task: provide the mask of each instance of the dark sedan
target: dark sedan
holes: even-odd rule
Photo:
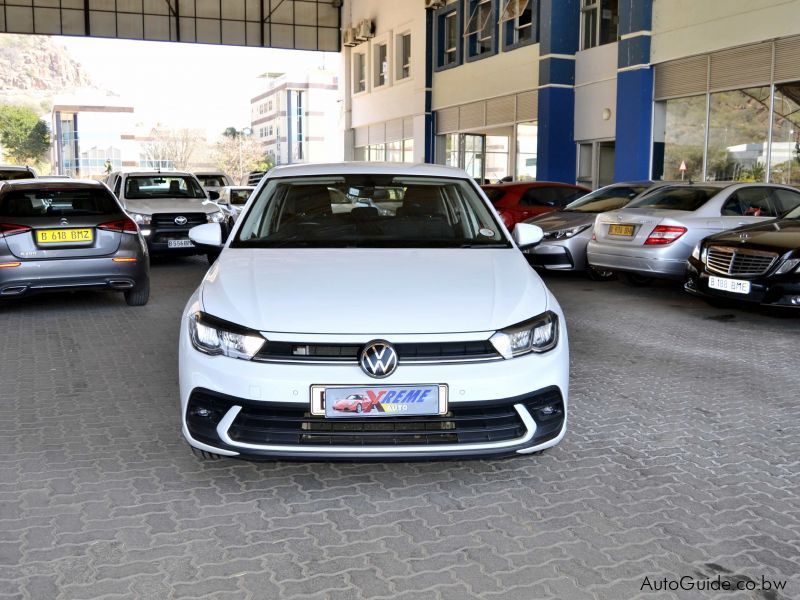
[[[19,297],[33,292],[82,289],[95,289],[123,292],[128,305],[141,306],[149,300],[149,259],[146,245],[135,222],[124,211],[112,192],[103,183],[84,181],[19,180],[0,182],[0,298]]]
[[[688,292],[703,296],[710,300],[739,301],[747,303],[800,308],[800,206],[780,219],[761,224],[747,226],[714,235],[704,239],[695,249],[688,263],[685,288]]]

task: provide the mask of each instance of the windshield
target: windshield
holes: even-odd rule
[[[128,176],[125,183],[125,199],[192,198],[206,199],[205,193],[194,178],[186,176],[170,175],[150,175],[146,176]]]
[[[644,208],[670,210],[693,211],[697,210],[718,193],[722,188],[714,187],[681,186],[679,187],[666,187],[628,204],[626,208]]]
[[[460,179],[382,175],[343,175],[339,176],[272,179],[261,191],[247,214],[232,247],[310,247],[329,248],[352,247],[443,248],[476,247],[511,247],[495,218],[468,180]]]
[[[568,212],[599,213],[619,209],[631,202],[635,197],[647,190],[649,186],[645,185],[637,186],[615,186],[602,188],[582,197],[566,206],[563,210]]]
[[[233,205],[245,205],[248,199],[253,190],[248,189],[244,189],[238,190],[232,189],[230,192],[230,203]]]
[[[61,190],[40,189],[14,191],[4,196],[0,201],[0,217],[46,217],[89,216],[121,213],[121,209],[108,191],[97,189],[85,189]]]
[[[0,180],[9,180],[26,179],[33,178],[33,175],[29,171],[21,170],[6,170],[0,169]]]
[[[203,187],[223,187],[228,184],[222,176],[212,175],[197,175]]]

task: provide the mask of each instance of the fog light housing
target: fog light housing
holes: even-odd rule
[[[208,409],[203,407],[198,407],[194,412],[195,415],[202,418],[207,418],[211,416],[212,415],[212,411]]]
[[[558,411],[557,410],[554,406],[550,405],[548,405],[540,409],[540,413],[544,416],[549,416],[554,414]]]

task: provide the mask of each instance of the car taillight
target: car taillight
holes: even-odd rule
[[[104,223],[97,226],[96,228],[110,231],[128,233],[138,233],[138,226],[133,220],[126,218]]]
[[[670,244],[678,239],[688,231],[685,227],[673,226],[666,226],[660,225],[655,227],[645,242],[644,245],[666,245]]]
[[[9,236],[27,232],[31,231],[31,227],[27,226],[8,223],[0,223],[0,236]]]

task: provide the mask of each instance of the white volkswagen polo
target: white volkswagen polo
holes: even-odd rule
[[[228,456],[374,460],[527,454],[556,445],[565,434],[568,390],[568,342],[562,309],[519,250],[538,243],[543,234],[537,226],[520,224],[511,238],[475,182],[460,170],[442,166],[352,163],[337,165],[293,166],[273,169],[252,195],[228,240],[223,243],[219,224],[200,225],[189,232],[194,244],[224,248],[185,308],[179,340],[182,433],[198,454],[208,457]]]

